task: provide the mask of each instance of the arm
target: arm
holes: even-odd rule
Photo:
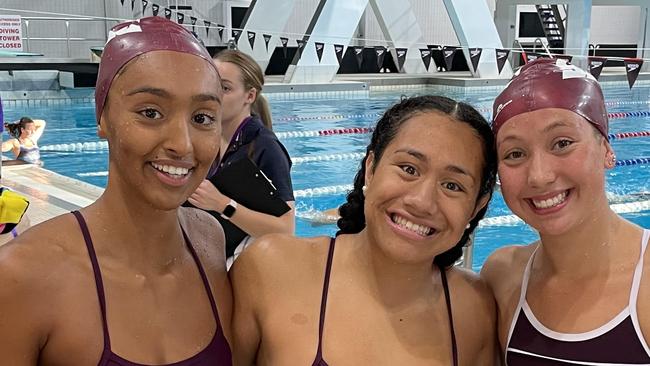
[[[35,119],[37,120],[33,120],[36,128],[35,132],[32,134],[31,138],[35,143],[39,140],[43,133],[46,125],[46,121],[45,120]]]
[[[3,364],[21,366],[34,366],[38,364],[40,349],[45,346],[46,340],[43,324],[45,313],[44,309],[39,309],[38,303],[44,303],[44,294],[37,287],[32,275],[37,270],[29,265],[28,250],[23,250],[16,245],[9,244],[0,250],[0,299],[0,352]]]
[[[20,151],[20,146],[18,140],[14,138],[11,139],[2,143],[2,152],[12,151],[16,157],[19,155]]]

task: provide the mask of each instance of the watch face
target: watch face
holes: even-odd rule
[[[232,205],[228,204],[225,208],[222,214],[224,216],[228,217],[228,218],[232,217],[236,210]]]

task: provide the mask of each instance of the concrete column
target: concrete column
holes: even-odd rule
[[[410,1],[380,0],[370,0],[370,4],[372,8],[392,54],[396,65],[398,64],[395,48],[408,48],[407,56],[403,68],[403,72],[408,73],[426,73],[427,71],[421,58],[419,48],[426,48],[426,42],[423,37],[421,29],[413,12]],[[435,66],[430,68],[435,70]]]
[[[575,0],[568,2],[568,12],[567,25],[565,39],[565,45],[566,53],[576,56],[571,63],[586,70],[587,66],[588,48],[590,36],[591,16],[592,0]]]
[[[637,43],[637,57],[645,59],[644,64],[641,71],[650,71],[650,61],[646,61],[650,58],[650,5],[640,6],[640,20],[639,39]]]
[[[334,44],[340,44],[346,47],[350,44],[355,31],[368,4],[368,0],[322,0],[319,5],[306,32],[309,36],[304,38],[305,44],[300,58],[294,61],[285,74],[284,83],[320,83],[332,81],[338,70],[339,66],[334,49]],[[315,46],[316,41],[325,44],[321,60],[319,62]]]
[[[461,45],[466,55],[467,60],[470,60],[467,48],[482,47],[483,51],[477,70],[474,77],[493,78],[509,78],[513,75],[510,66],[505,66],[500,75],[497,69],[495,48],[504,48],[498,33],[490,11],[485,1],[469,0],[443,0],[455,31]]]

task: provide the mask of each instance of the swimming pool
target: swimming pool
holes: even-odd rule
[[[274,119],[274,129],[287,148],[294,162],[292,174],[297,210],[296,231],[298,236],[331,235],[336,231],[335,225],[314,225],[309,218],[321,211],[341,204],[357,170],[369,137],[367,129],[374,125],[380,113],[400,98],[402,94],[408,95],[429,93],[445,95],[475,104],[486,116],[497,90],[474,88],[463,91],[453,88],[428,87],[398,91],[372,92],[368,95],[340,98],[281,98],[270,95]],[[45,133],[40,142],[45,167],[58,173],[102,187],[106,185],[107,155],[106,144],[98,139],[94,119],[94,104],[76,102],[66,104],[42,103],[26,106],[5,106],[5,120],[16,119],[23,115],[46,119],[48,123]],[[603,84],[609,112],[618,113],[610,122],[610,134],[650,131],[650,83],[639,81],[631,91],[624,82]],[[531,242],[538,236],[521,222],[514,221],[499,192],[491,202],[486,221],[476,232],[473,266],[476,270],[494,249],[506,244]],[[631,211],[622,215],[644,227],[650,227],[650,210],[624,204],[643,200],[634,194],[650,191],[650,164],[632,160],[628,166],[620,166],[608,172],[607,189],[619,209]],[[613,139],[613,144],[619,160],[650,158],[650,137],[645,137]]]

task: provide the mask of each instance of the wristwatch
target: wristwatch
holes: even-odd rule
[[[221,217],[227,220],[230,220],[236,211],[236,210],[238,206],[237,202],[232,199],[231,199],[229,203],[226,206],[221,214]]]

